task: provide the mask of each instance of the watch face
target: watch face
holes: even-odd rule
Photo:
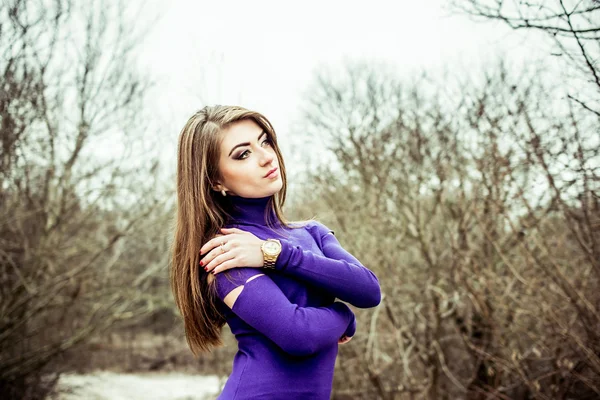
[[[278,243],[270,241],[267,241],[264,246],[265,251],[270,254],[276,254],[278,251],[280,246]]]

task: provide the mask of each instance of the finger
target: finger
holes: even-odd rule
[[[216,234],[215,237],[206,242],[201,248],[200,251],[200,255],[204,254],[211,250],[215,247],[221,244],[221,240],[224,240],[218,238],[225,236],[221,234]]]
[[[216,240],[212,239],[208,241],[201,247],[201,248],[199,252],[201,256],[211,251],[216,245],[215,241]]]
[[[239,233],[244,233],[246,232],[242,230],[237,228],[221,228],[221,232],[226,233],[224,234]]]
[[[221,242],[216,246],[210,250],[203,257],[199,264],[203,267],[206,267],[213,260],[217,257],[224,253],[228,253],[232,250],[234,246],[232,241],[226,241],[221,239],[223,244],[221,247]]]
[[[339,339],[338,343],[343,344],[347,343],[348,342],[353,338],[351,337],[350,337],[343,335],[345,336],[343,336]]]
[[[223,254],[223,253],[220,249],[219,247],[212,249],[205,254],[202,258],[200,262],[200,265],[206,269],[206,266],[219,255]]]
[[[205,271],[206,271],[210,273],[213,269],[217,268],[220,264],[235,257],[235,256],[236,255],[231,252],[227,252],[217,256],[212,260],[205,266]]]
[[[220,264],[214,269],[212,273],[214,274],[218,274],[219,273],[235,267],[239,265],[237,265],[237,261],[234,257]]]

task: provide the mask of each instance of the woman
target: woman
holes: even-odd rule
[[[286,193],[286,174],[276,135],[269,121],[259,113],[232,106],[215,106],[202,109],[191,117],[181,132],[179,140],[177,182],[178,202],[171,271],[171,285],[177,305],[183,317],[188,344],[195,355],[222,344],[220,336],[222,326],[227,323],[238,342],[238,350],[233,362],[233,369],[218,399],[329,399],[338,344],[345,343],[354,335],[356,325],[353,313],[341,300],[362,308],[373,307],[380,303],[380,285],[375,275],[341,247],[331,230],[318,222],[291,223],[284,218],[282,211]]]

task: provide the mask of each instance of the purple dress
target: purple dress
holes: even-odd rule
[[[275,400],[307,399],[317,400],[330,398],[336,357],[338,350],[337,341],[344,335],[351,336],[355,334],[356,324],[354,315],[347,305],[334,299],[342,300],[362,309],[379,305],[381,296],[379,282],[374,274],[340,246],[332,231],[319,222],[311,221],[302,228],[291,229],[279,226],[272,230],[265,224],[268,198],[253,199],[229,196],[227,200],[231,219],[226,227],[235,227],[252,233],[260,239],[277,238],[283,245],[274,269],[258,268],[234,268],[216,275],[216,287],[220,306],[231,330],[238,342],[238,351],[234,357],[232,371],[218,400],[264,399]],[[232,309],[221,302],[229,292],[240,285],[244,286]],[[265,274],[247,282],[250,277]],[[277,220],[272,213],[271,220]]]

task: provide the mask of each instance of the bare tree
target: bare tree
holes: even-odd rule
[[[351,65],[345,74],[318,76],[306,109],[306,131],[316,134],[329,151],[329,164],[318,166],[306,176],[297,212],[316,214],[333,227],[343,244],[380,276],[384,295],[379,308],[360,317],[357,338],[342,348],[334,395],[384,399],[423,398],[591,398],[599,393],[597,353],[600,296],[595,292],[600,276],[597,266],[600,211],[598,204],[599,170],[598,130],[588,111],[555,103],[555,92],[543,70],[526,70],[516,74],[502,64],[483,75],[482,84],[467,83],[448,96],[447,85],[423,76],[406,85],[376,66]]]
[[[0,392],[4,398],[41,398],[54,384],[48,381],[44,368],[67,350],[89,339],[92,334],[121,321],[142,317],[157,307],[154,293],[146,291],[152,277],[166,265],[167,245],[163,244],[163,255],[150,264],[136,263],[130,249],[141,240],[131,235],[140,235],[151,223],[165,225],[160,219],[166,211],[158,207],[164,203],[161,184],[155,179],[157,164],[152,155],[152,137],[146,134],[142,104],[149,80],[136,69],[134,50],[142,32],[127,23],[125,2],[96,1],[76,4],[66,0],[13,0],[0,3],[0,73],[2,77],[0,96],[0,138],[2,145],[0,169],[0,366]]]
[[[336,395],[349,394],[363,398],[391,399],[428,393],[429,398],[443,398],[447,364],[436,353],[448,341],[448,329],[443,327],[455,306],[452,299],[455,295],[443,267],[445,248],[437,244],[445,239],[432,229],[441,190],[453,172],[442,163],[457,144],[442,107],[426,90],[431,87],[426,76],[418,77],[419,87],[402,83],[391,71],[364,64],[350,65],[344,74],[337,73],[335,78],[324,74],[318,77],[306,110],[307,126],[303,130],[317,135],[334,157],[330,164],[317,167],[317,172],[308,175],[303,192],[313,196],[298,203],[330,222],[342,242],[380,277],[384,294],[381,305],[366,321],[358,312],[361,331],[349,346],[342,347],[341,374],[336,375],[343,384],[344,391],[336,385]],[[439,176],[448,175],[440,181],[435,176],[439,169]]]
[[[569,97],[585,109],[600,117],[600,66],[599,62],[600,52],[600,2],[593,0],[542,0],[511,2],[500,0],[451,0],[453,9],[478,18],[502,21],[513,29],[537,31],[546,34],[552,41],[557,48],[550,50],[551,54],[565,61],[566,71],[572,77],[576,75],[583,77],[585,87],[589,89],[590,93],[583,92],[571,82],[572,87]]]

